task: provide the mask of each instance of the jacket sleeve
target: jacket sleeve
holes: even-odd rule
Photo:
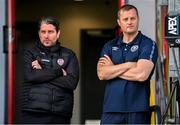
[[[66,69],[64,69],[67,73],[67,75],[65,76],[61,76],[49,82],[52,84],[60,87],[62,87],[68,89],[73,90],[75,89],[78,83],[79,79],[79,65],[78,60],[75,54],[73,53],[74,54],[70,55],[69,59],[70,59]]]
[[[32,51],[27,49],[27,50],[24,51],[24,82],[39,83],[45,82],[49,82],[51,80],[63,75],[62,69],[58,68],[54,69],[33,69],[31,63],[32,65],[32,61],[36,60],[36,59],[33,54]]]

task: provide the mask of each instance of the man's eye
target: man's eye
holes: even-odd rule
[[[135,18],[131,18],[131,20],[135,20]]]
[[[41,31],[42,34],[46,33],[44,32],[46,31]]]
[[[53,33],[55,31],[49,31],[49,33]]]
[[[125,18],[124,21],[127,21],[129,19]]]

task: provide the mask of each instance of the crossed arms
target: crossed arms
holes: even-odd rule
[[[47,68],[43,68],[41,64],[36,60],[33,61],[33,57],[34,58],[32,53],[31,50],[26,50],[24,53],[24,83],[31,83],[36,84],[45,83],[49,83],[54,85],[72,90],[73,90],[76,88],[79,78],[79,66],[77,58],[75,55],[75,54],[70,55],[70,57],[69,57],[71,60],[66,67],[66,69],[62,69],[62,67]]]
[[[140,59],[136,62],[128,62],[120,64],[115,65],[112,61],[109,56],[105,55],[103,56],[105,57],[101,57],[98,62],[97,67],[97,73],[100,80],[108,80],[119,77],[120,78],[132,81],[145,81],[149,76],[154,66],[153,62],[150,61],[145,59]]]

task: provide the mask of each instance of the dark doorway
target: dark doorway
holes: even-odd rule
[[[84,124],[86,120],[99,120],[101,116],[102,110],[103,99],[104,93],[105,81],[100,81],[97,76],[96,65],[97,67],[97,62],[99,58],[101,50],[104,44],[109,40],[113,39],[115,36],[115,30],[113,29],[94,29],[89,30],[81,30],[81,122]]]
[[[19,123],[19,120],[21,116],[22,101],[21,95],[22,97],[21,93],[23,90],[23,54],[24,48],[28,47],[26,46],[31,46],[38,37],[37,24],[36,22],[16,22],[16,38],[17,46],[16,63],[16,86],[15,103],[15,123]]]

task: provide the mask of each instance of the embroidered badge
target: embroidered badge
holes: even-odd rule
[[[58,59],[57,62],[61,67],[64,63],[64,59]]]
[[[134,51],[138,50],[139,46],[138,48],[138,45],[135,45],[131,47],[131,52],[136,52]]]

